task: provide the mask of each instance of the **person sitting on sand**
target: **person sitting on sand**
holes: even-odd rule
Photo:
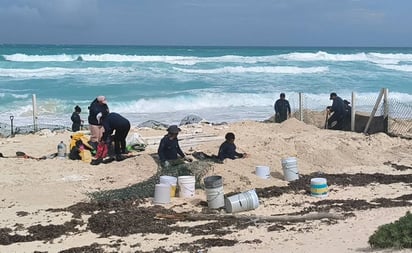
[[[80,117],[81,109],[77,104],[74,109],[75,110],[72,114],[71,119],[73,123],[72,124],[72,131],[75,132],[79,131],[83,123],[83,121]]]
[[[181,149],[177,138],[178,134],[181,130],[177,125],[170,125],[167,130],[168,133],[161,139],[158,149],[158,154],[160,162],[162,166],[177,165],[185,162],[180,159],[178,159],[178,155],[183,159],[190,162],[191,160],[189,157],[188,159]]]
[[[227,158],[233,159],[240,158],[244,158],[248,155],[245,153],[238,153],[236,150],[236,146],[234,143],[235,137],[234,133],[230,132],[228,132],[225,136],[226,141],[222,143],[219,149],[218,153],[218,157],[220,161],[222,161]]]

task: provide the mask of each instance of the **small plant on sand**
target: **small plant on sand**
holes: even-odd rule
[[[374,248],[412,248],[412,214],[408,211],[405,216],[402,217],[398,220],[392,223],[383,225],[379,227],[377,231],[369,238],[369,244]]]

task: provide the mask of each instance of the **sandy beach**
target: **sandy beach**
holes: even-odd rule
[[[72,133],[67,131],[56,133],[48,131],[0,139],[0,151],[6,158],[0,158],[1,183],[0,200],[1,217],[0,252],[240,252],[375,252],[368,244],[369,237],[379,226],[397,220],[412,209],[412,140],[390,137],[382,133],[368,136],[358,133],[324,130],[292,118],[280,124],[245,121],[222,125],[200,124],[182,126],[179,136],[181,147],[190,158],[194,151],[215,155],[227,132],[235,132],[238,151],[250,154],[245,159],[227,160],[222,164],[212,162],[205,176],[222,175],[224,193],[238,193],[256,188],[259,198],[259,208],[239,213],[243,217],[250,214],[250,220],[237,220],[221,211],[208,210],[205,191],[197,188],[194,198],[172,198],[170,204],[154,205],[152,199],[99,203],[91,204],[90,193],[131,187],[150,178],[158,172],[157,162],[154,158],[161,137],[166,133],[164,129],[133,128],[129,134],[137,133],[148,143],[146,149],[123,161],[93,166],[85,162],[54,158],[41,160],[28,158],[13,157],[18,150],[32,157],[37,158],[56,152],[57,145],[61,140],[68,144]],[[296,157],[300,176],[300,180],[290,183],[284,180],[281,159],[288,157]],[[335,214],[338,219],[322,218],[298,222],[286,221],[263,221],[255,217],[300,216],[326,213]],[[314,177],[327,178],[329,195],[324,199],[310,196],[310,180]],[[194,220],[159,218],[158,214],[168,214],[172,217],[178,217],[177,213],[194,214],[199,216],[212,214],[219,218],[212,220]],[[271,176],[266,180],[255,175],[255,168],[260,165],[269,166]],[[408,248],[395,252],[412,252]]]

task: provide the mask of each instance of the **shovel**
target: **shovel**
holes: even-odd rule
[[[326,111],[326,117],[324,127],[324,129],[328,129],[328,121],[330,112],[328,108]]]

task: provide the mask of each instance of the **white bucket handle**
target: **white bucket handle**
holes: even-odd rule
[[[192,192],[192,193],[196,191],[194,189],[193,191],[185,185],[179,184],[180,188],[182,185],[183,187],[184,188],[190,192]]]
[[[217,193],[214,197],[214,198],[206,201],[210,202],[208,201],[213,201],[217,199],[221,194],[224,194],[224,191],[223,190],[218,192]]]

